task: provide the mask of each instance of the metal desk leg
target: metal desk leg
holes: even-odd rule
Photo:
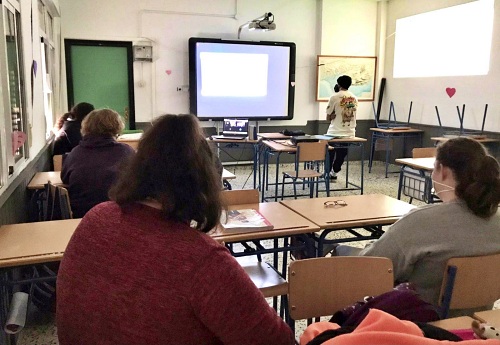
[[[390,139],[392,139],[392,137],[391,136],[387,136],[386,138],[385,136],[386,144],[386,152],[385,169],[385,176],[387,179],[388,175],[388,169],[390,157],[389,144],[390,146]]]
[[[377,138],[376,134],[374,133],[372,133],[371,144],[369,160],[369,173],[371,173],[372,166],[374,153],[375,149],[375,145]]]
[[[350,146],[348,143],[346,146],[347,151],[346,160],[346,186],[344,187],[348,188],[349,182],[349,160]]]
[[[361,195],[363,195],[364,189],[364,143],[362,143],[360,144],[361,150],[361,165],[360,170],[361,168]]]
[[[275,186],[275,201],[277,201],[278,191],[279,173],[279,163],[281,152],[278,152],[276,156],[276,169]]]
[[[400,172],[399,181],[398,191],[398,195],[397,199],[400,200],[401,198],[402,188],[403,182],[404,170],[405,166],[404,164],[401,168]]]

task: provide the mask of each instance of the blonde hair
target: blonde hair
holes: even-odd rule
[[[81,132],[82,136],[88,135],[92,135],[105,136],[115,137],[121,133],[125,126],[121,117],[116,111],[109,109],[97,109],[89,113],[82,122]]]

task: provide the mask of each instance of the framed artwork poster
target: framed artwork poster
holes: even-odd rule
[[[338,77],[342,75],[349,75],[352,79],[352,83],[349,89],[358,99],[358,101],[373,101],[374,97],[376,74],[376,65],[377,57],[353,56],[339,56],[317,55],[317,91],[316,100],[322,102],[327,102],[334,92],[334,88]]]

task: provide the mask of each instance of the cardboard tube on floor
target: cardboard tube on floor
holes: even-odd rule
[[[23,292],[17,292],[13,295],[6,323],[4,329],[7,334],[15,334],[19,332],[23,329],[25,325],[27,312],[29,295]]]

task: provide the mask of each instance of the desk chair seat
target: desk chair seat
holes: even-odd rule
[[[318,195],[319,179],[324,178],[325,188],[329,197],[329,179],[326,169],[329,165],[328,144],[322,140],[318,142],[306,142],[298,143],[295,159],[295,170],[291,171],[284,171],[283,175],[281,197],[282,201],[284,197],[284,192],[285,180],[288,178],[292,179],[294,191],[294,198],[297,199],[297,191],[296,184],[298,180],[304,181],[308,181],[310,190],[310,195],[311,199],[314,195],[314,184],[316,184],[316,198]],[[300,169],[300,163],[305,163],[304,169]]]
[[[470,257],[460,257],[450,258],[447,263],[441,288],[439,303],[441,318],[446,319],[451,309],[468,309],[486,307],[491,305],[500,298],[500,275],[497,270],[500,266],[500,253],[490,255]]]
[[[249,257],[238,257],[236,259],[240,264],[258,289],[261,291],[265,298],[273,297],[273,304],[275,309],[277,309],[277,298],[281,295],[280,317],[285,318],[285,313],[288,309],[288,300],[287,296],[288,290],[288,283],[270,264],[253,259]]]
[[[392,290],[394,281],[392,261],[388,258],[376,257],[343,257],[337,256],[291,261],[289,268],[288,282],[289,288],[288,296],[289,300],[289,324],[294,329],[294,320],[318,318],[322,316],[331,315],[337,311],[362,299],[366,296],[374,296]]]
[[[263,294],[265,298],[271,297],[287,295],[288,291],[288,283],[269,263],[254,260],[246,257],[240,257],[236,259],[244,269],[245,271],[250,277],[256,286]]]

